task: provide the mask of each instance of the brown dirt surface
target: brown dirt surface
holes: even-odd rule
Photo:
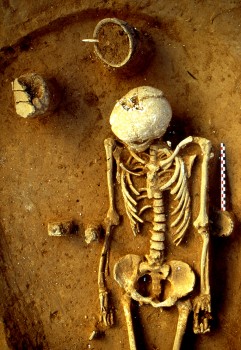
[[[103,240],[86,245],[83,230],[90,224],[103,225],[108,208],[108,197],[104,140],[112,135],[109,123],[109,117],[116,101],[134,87],[148,85],[161,89],[171,104],[173,111],[173,120],[165,137],[175,145],[186,136],[193,135],[205,137],[212,141],[214,157],[210,164],[210,208],[220,207],[220,179],[219,152],[220,142],[225,142],[227,151],[227,209],[233,212],[236,218],[235,230],[230,237],[211,236],[211,287],[213,320],[210,334],[199,336],[193,335],[191,320],[188,326],[183,345],[184,349],[241,349],[241,300],[240,296],[241,246],[240,226],[241,210],[241,169],[240,146],[241,124],[241,23],[241,4],[239,0],[225,1],[156,1],[152,0],[134,1],[95,1],[57,0],[23,1],[3,0],[0,11],[0,85],[1,125],[0,148],[1,207],[0,216],[1,318],[9,348],[14,349],[72,350],[77,349],[129,349],[128,337],[121,301],[122,291],[113,278],[113,265],[123,256],[129,253],[144,255],[148,249],[148,231],[134,238],[126,218],[120,192],[117,188],[117,207],[122,218],[120,226],[115,229],[111,243],[110,274],[107,280],[115,313],[115,326],[107,330],[102,338],[88,341],[99,316],[99,306],[97,281],[98,267]],[[151,37],[155,46],[155,54],[147,68],[131,77],[108,68],[95,56],[93,44],[83,43],[82,39],[91,38],[96,24],[105,17],[118,17]],[[14,79],[29,72],[40,74],[47,80],[55,79],[61,91],[61,100],[56,110],[45,117],[25,119],[16,115],[11,84]],[[171,350],[175,333],[177,317],[176,308],[162,310],[134,304],[133,310],[139,349]],[[191,225],[183,243],[177,249],[168,241],[168,256],[185,261],[199,273],[201,239]],[[69,237],[49,237],[47,231],[48,223],[73,220],[80,232]],[[198,165],[190,181],[190,187],[193,191],[193,220],[197,212],[198,186],[200,174]],[[0,343],[6,347],[5,340],[0,338]],[[0,337],[5,337],[2,329]]]

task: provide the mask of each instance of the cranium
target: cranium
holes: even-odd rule
[[[122,98],[115,105],[110,117],[110,122],[113,133],[131,149],[138,152],[142,152],[149,147],[153,140],[159,138],[164,135],[172,117],[172,113],[170,105],[164,96],[162,91],[152,87],[147,86],[143,86],[131,90]]]

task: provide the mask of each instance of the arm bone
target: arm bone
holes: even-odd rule
[[[113,323],[113,316],[109,306],[108,290],[106,284],[106,273],[108,273],[109,252],[110,244],[110,240],[112,229],[112,227],[119,224],[119,216],[115,208],[114,199],[113,169],[113,151],[115,147],[115,141],[110,138],[105,140],[104,144],[105,146],[107,162],[107,179],[109,198],[109,208],[105,220],[106,230],[104,242],[101,253],[100,262],[99,261],[98,282],[99,294],[101,313],[101,322],[103,322],[105,326],[111,326]]]

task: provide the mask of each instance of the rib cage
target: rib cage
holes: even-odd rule
[[[174,199],[174,208],[170,214],[170,226],[173,232],[173,241],[176,245],[180,244],[190,223],[190,198],[187,183],[187,176],[185,164],[181,157],[177,156],[169,162],[166,163],[165,169],[161,168],[159,164],[161,160],[171,158],[172,153],[168,154],[159,147],[155,145],[150,147],[150,154],[149,161],[145,161],[145,164],[141,163],[131,155],[125,165],[121,164],[121,187],[125,205],[126,212],[129,218],[132,230],[135,236],[140,232],[140,224],[143,224],[142,213],[148,209],[153,209],[153,229],[150,233],[155,234],[158,232],[157,227],[157,217],[160,213],[155,212],[157,207],[156,202],[158,198],[155,198],[159,192],[161,199],[163,191],[169,191]],[[147,197],[147,188],[136,188],[135,183],[135,177],[145,175],[148,188],[148,175],[150,178],[150,164],[156,167],[155,173],[152,177],[156,179],[153,186],[155,189],[151,203],[143,206],[138,210],[140,200]],[[154,236],[151,237],[150,246],[150,250],[156,248],[160,251],[164,250],[164,241],[163,236],[166,227],[164,221],[161,223],[162,227],[161,232],[162,237],[152,239]]]
[[[190,223],[190,197],[187,184],[187,177],[185,165],[183,160],[179,157],[175,157],[175,169],[173,177],[170,179],[169,183],[173,181],[170,185],[171,190],[170,191],[171,195],[175,195],[174,199],[177,203],[176,208],[171,212],[171,216],[175,218],[171,223],[171,228],[175,228],[174,231],[174,238],[173,240],[176,245],[180,244]]]
[[[140,232],[139,223],[143,223],[143,220],[138,216],[137,211],[137,201],[133,198],[128,190],[128,185],[133,187],[132,182],[130,182],[130,176],[125,176],[127,175],[126,170],[121,169],[121,186],[126,212],[129,218],[131,227],[134,234],[135,235],[139,233]],[[127,185],[126,181],[126,177],[129,181]]]

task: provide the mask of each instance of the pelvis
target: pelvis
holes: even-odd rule
[[[120,259],[114,266],[114,278],[130,297],[140,303],[149,304],[155,307],[169,307],[174,305],[177,300],[187,295],[193,290],[195,283],[195,276],[189,265],[181,261],[173,260],[160,265],[149,265],[145,258],[134,254],[128,254]],[[147,279],[148,281],[149,293],[146,288],[143,293],[143,288],[140,287],[141,283],[143,284]]]

